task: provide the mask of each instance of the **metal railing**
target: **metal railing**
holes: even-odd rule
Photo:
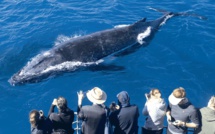
[[[79,119],[77,113],[78,112],[74,112],[75,116],[75,121],[71,124],[73,124],[73,128],[74,128],[76,134],[81,134],[81,131],[80,133],[81,129],[81,125],[82,121],[80,120]]]
[[[75,121],[73,123],[73,127],[75,131],[75,133],[73,134],[81,134],[81,128],[82,122],[83,121],[79,120],[77,113],[78,112],[74,112],[75,116]],[[188,129],[186,134],[193,133],[194,133],[195,129],[189,128]],[[167,127],[165,125],[164,130],[166,130],[167,132]],[[141,133],[141,129],[139,129],[140,131],[139,132]]]

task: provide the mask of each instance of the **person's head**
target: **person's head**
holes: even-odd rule
[[[179,88],[174,89],[172,93],[169,97],[169,101],[172,105],[176,105],[181,104],[185,101],[182,100],[185,100],[186,94],[185,89],[183,87],[179,87]]]
[[[94,104],[102,104],[106,101],[107,97],[106,93],[98,87],[94,87],[93,89],[89,90],[86,94],[87,97],[89,101],[90,101]]]
[[[32,110],[31,112],[30,110],[29,116],[29,120],[32,127],[36,127],[38,123],[40,115],[38,110]]]
[[[215,96],[212,96],[208,103],[208,107],[214,110],[215,110]]]
[[[120,92],[117,96],[118,100],[119,107],[120,106],[125,107],[129,105],[130,105],[130,98],[127,92],[125,91]]]
[[[67,101],[63,96],[62,98],[61,96],[57,98],[57,106],[59,110],[59,111],[64,112],[67,108]]]
[[[156,89],[152,89],[150,92],[151,97],[157,98],[155,99],[161,98],[161,94],[159,89],[155,88]]]

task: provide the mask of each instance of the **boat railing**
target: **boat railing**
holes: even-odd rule
[[[78,112],[74,112],[75,116],[75,121],[73,123],[73,128],[75,131],[75,133],[73,134],[81,134],[81,126],[82,122],[83,121],[79,120],[77,113]],[[193,133],[194,133],[195,130],[191,128],[188,128],[188,130],[186,134]],[[164,130],[167,130],[167,128],[165,125]]]
[[[74,112],[75,116],[75,121],[73,123],[73,128],[75,131],[75,133],[73,134],[81,134],[80,129],[81,131],[81,125],[82,121],[80,120],[79,119],[77,113],[78,112]]]

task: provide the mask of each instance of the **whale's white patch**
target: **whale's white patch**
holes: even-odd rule
[[[41,71],[37,72],[33,71],[32,68],[32,67],[36,65],[40,62],[42,61],[40,60],[46,58],[44,57],[48,57],[52,56],[51,52],[50,51],[46,51],[44,52],[40,54],[39,54],[31,59],[24,68],[20,71],[19,76],[29,76],[38,75],[51,72],[56,71],[63,71],[70,70],[72,71],[77,69],[77,67],[82,66],[89,66],[94,64],[96,65],[104,61],[105,60],[101,59],[95,62],[86,62],[74,61],[70,61],[64,62],[60,64],[58,64],[54,66],[50,66]]]
[[[43,53],[43,56],[48,56],[52,54],[48,51],[47,51]]]
[[[167,15],[164,20],[160,25],[161,26],[165,24],[167,20],[174,16],[175,15]]]
[[[144,43],[143,39],[147,37],[151,34],[151,31],[152,27],[148,26],[150,27],[146,27],[148,28],[142,33],[138,34],[137,39],[138,43],[143,44]]]
[[[67,36],[63,35],[59,35],[56,40],[54,44],[55,46],[59,46],[58,45],[71,39],[73,39],[81,36],[83,35],[74,34],[76,35]]]
[[[91,65],[96,64],[96,65],[102,62],[103,62],[103,60],[99,60],[95,62],[88,62],[72,61],[72,62],[70,61],[64,62],[60,64],[53,66],[51,66],[42,71],[41,74],[50,72],[51,71],[64,71],[69,70],[71,71],[76,69],[77,67],[82,66],[87,66]]]
[[[26,71],[25,70],[27,69],[23,69],[20,73],[19,75],[22,76],[31,76],[36,75],[43,74],[56,71],[64,71],[68,70],[73,71],[77,69],[77,67],[84,66],[89,66],[95,64],[97,65],[98,64],[104,61],[105,60],[100,59],[102,60],[99,60],[95,62],[85,62],[75,61],[69,62],[71,61],[64,62],[60,64],[54,66],[50,66],[42,71],[40,72],[35,73],[34,71],[34,73],[29,71],[30,70]],[[34,60],[36,60],[35,57]]]
[[[29,75],[34,74],[29,70],[33,69],[31,68],[36,65],[40,62],[42,62],[40,61],[46,57],[49,57],[53,55],[51,54],[50,50],[47,51],[45,51],[40,54],[39,54],[31,59],[31,60],[27,62],[26,66],[20,71],[19,75],[22,76],[26,75],[26,74]],[[28,74],[27,73],[28,71]]]
[[[130,26],[127,24],[120,24],[122,25],[117,25],[113,27],[115,28],[120,28]]]
[[[75,66],[81,66],[82,62],[77,62],[79,61],[75,62],[64,62],[60,64],[53,66],[51,66],[47,68],[41,72],[40,71],[41,74],[50,72],[51,71],[58,71],[56,70],[60,71],[63,70],[61,71],[73,68],[75,69]]]

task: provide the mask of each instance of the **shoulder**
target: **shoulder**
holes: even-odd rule
[[[190,104],[187,109],[191,115],[192,115],[198,112],[198,110],[194,105]]]
[[[196,111],[197,110],[194,105],[190,104],[188,107],[188,109],[192,111]]]
[[[135,105],[131,105],[137,110],[138,110],[138,106],[134,104]]]
[[[67,111],[72,114],[74,114],[74,111],[69,108],[67,108]]]
[[[208,107],[204,107],[199,110],[202,111],[208,109]]]
[[[95,107],[92,105],[84,105],[86,106],[82,106],[81,109],[87,109]]]
[[[51,113],[50,116],[60,116],[56,113]]]
[[[165,104],[163,105],[167,105],[166,101],[162,98],[160,101],[160,103]]]
[[[82,112],[90,111],[95,110],[96,107],[93,105],[84,105],[86,106],[82,106],[80,110]]]
[[[56,118],[54,117],[59,117],[59,114],[55,113],[51,113],[49,117],[51,119]]]
[[[136,105],[132,106],[138,111],[138,106]]]
[[[121,110],[126,111],[128,110],[137,111],[139,110],[137,105],[133,104],[131,105],[130,106],[121,108]]]
[[[110,117],[111,117],[115,116],[119,114],[120,110],[115,110],[117,111],[110,112]]]
[[[130,107],[138,108],[138,106],[134,104],[130,105]]]
[[[201,111],[199,112],[204,113],[210,110],[210,108],[206,107],[204,107],[199,110]]]

